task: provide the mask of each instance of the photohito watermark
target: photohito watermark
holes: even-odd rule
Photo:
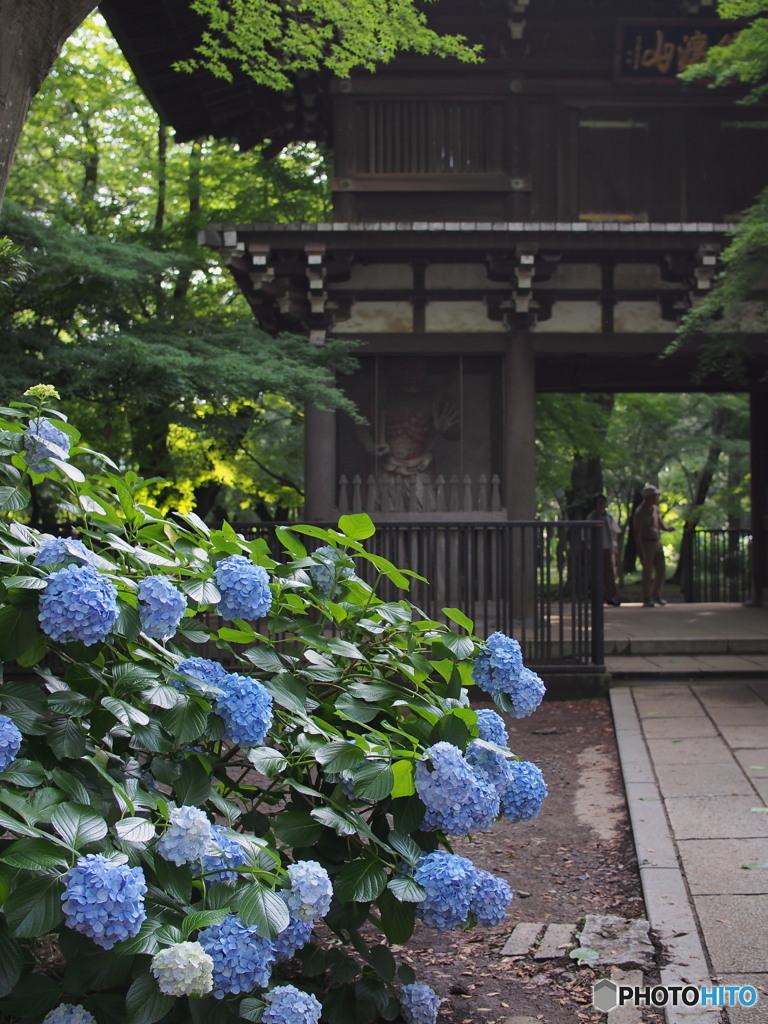
[[[757,1001],[757,991],[752,985],[715,985],[707,986],[675,985],[640,986],[620,985],[608,979],[602,979],[593,986],[593,1006],[606,1014],[618,1006],[649,1007],[662,1008],[668,1006],[731,1007],[735,1006],[752,1007]]]

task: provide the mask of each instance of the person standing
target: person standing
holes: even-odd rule
[[[621,602],[618,596],[616,577],[616,569],[618,550],[618,538],[620,529],[614,518],[607,510],[607,497],[603,494],[596,494],[593,501],[593,509],[586,518],[591,521],[602,521],[604,527],[601,532],[602,540],[604,598],[606,603],[615,606],[620,606]]]
[[[666,605],[667,601],[662,596],[665,580],[665,560],[660,537],[661,531],[672,532],[672,528],[663,523],[658,506],[660,490],[652,485],[646,485],[642,491],[642,502],[634,512],[633,523],[637,551],[642,564],[642,585],[643,607],[648,608]]]

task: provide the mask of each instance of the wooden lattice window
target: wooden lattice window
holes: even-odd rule
[[[466,100],[371,100],[359,103],[357,110],[357,137],[360,141],[358,173],[396,175],[497,173],[503,170],[503,109],[501,104]]]

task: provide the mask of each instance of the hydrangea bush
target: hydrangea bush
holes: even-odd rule
[[[503,922],[512,896],[508,883],[450,851],[450,837],[490,828],[500,815],[519,821],[537,814],[547,790],[539,769],[512,754],[501,715],[471,708],[467,690],[474,682],[513,717],[531,713],[544,695],[542,681],[525,667],[518,644],[499,633],[479,641],[471,621],[459,609],[444,609],[447,624],[429,620],[405,599],[385,602],[366,579],[386,577],[406,594],[410,574],[364,548],[375,527],[366,515],[342,516],[335,530],[307,525],[276,529],[279,558],[263,540],[247,541],[228,524],[213,530],[193,514],[164,515],[141,500],[141,481],[82,444],[79,432],[50,404],[57,394],[41,384],[0,413],[0,691],[0,1019],[11,1024],[85,1024],[261,1021],[265,1024],[359,1024],[387,1020],[435,1024],[440,1000],[389,948],[407,942],[418,920],[437,931]],[[53,538],[26,525],[34,487],[57,492],[63,535]]]

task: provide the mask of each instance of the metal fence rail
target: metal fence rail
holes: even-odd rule
[[[406,596],[431,619],[444,620],[443,608],[456,607],[475,620],[475,633],[485,637],[497,629],[520,641],[527,666],[571,671],[602,670],[604,662],[603,625],[602,557],[600,524],[585,522],[507,522],[498,522],[426,521],[377,524],[376,534],[366,541],[366,549],[424,577],[429,583],[414,580],[408,593],[399,590],[387,579],[380,580],[377,591],[387,600]],[[276,543],[273,523],[237,524],[235,528],[247,538],[264,537],[272,548]],[[377,570],[360,558],[358,572],[372,584]]]
[[[694,534],[691,555],[682,580],[682,592],[686,602],[726,602],[743,603],[751,598],[752,531],[735,529],[709,529],[697,528]]]

